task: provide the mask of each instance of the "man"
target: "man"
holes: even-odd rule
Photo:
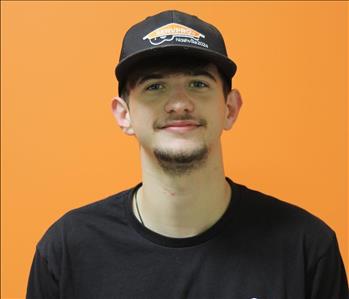
[[[29,279],[27,298],[223,298],[246,299],[345,299],[348,295],[347,281],[335,234],[325,223],[302,209],[236,183],[224,175],[220,137],[223,130],[229,130],[237,118],[242,102],[239,92],[231,87],[231,80],[236,71],[236,64],[228,58],[222,36],[215,27],[193,16],[177,11],[165,11],[146,19],[130,28],[125,36],[116,75],[119,82],[119,97],[113,98],[112,107],[118,124],[127,135],[135,136],[139,140],[142,169],[142,182],[135,187],[84,207],[70,211],[50,227],[38,244]]]

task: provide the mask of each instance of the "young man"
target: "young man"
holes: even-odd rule
[[[242,102],[239,92],[231,87],[231,80],[236,70],[236,64],[228,58],[222,36],[215,27],[193,16],[177,11],[165,11],[136,24],[126,33],[116,74],[119,84],[119,97],[113,98],[112,107],[118,124],[127,135],[135,136],[139,140],[142,169],[142,182],[135,187],[66,214],[51,227],[38,244],[29,279],[27,298],[193,298],[278,299],[345,299],[348,295],[347,281],[335,234],[326,224],[304,210],[236,183],[224,175],[220,137],[223,130],[229,130],[237,118]]]

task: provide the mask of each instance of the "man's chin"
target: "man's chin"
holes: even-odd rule
[[[160,166],[167,174],[179,176],[180,175],[190,174],[194,170],[198,169],[203,166],[208,156],[208,149],[205,145],[201,147],[196,149],[187,150],[181,149],[176,150],[172,148],[168,149],[162,149],[158,148],[154,149],[153,153],[157,160]]]

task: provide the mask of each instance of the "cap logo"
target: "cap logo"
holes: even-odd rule
[[[208,48],[208,45],[200,40],[200,38],[205,38],[205,36],[199,32],[193,29],[183,25],[176,23],[170,23],[154,30],[143,37],[143,41],[148,39],[151,44],[156,46],[161,44],[165,42],[169,42],[174,40],[180,43],[187,43],[197,45]]]

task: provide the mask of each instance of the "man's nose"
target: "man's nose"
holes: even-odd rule
[[[189,95],[185,92],[186,91],[181,89],[179,90],[175,90],[170,96],[165,106],[165,111],[168,113],[179,113],[177,114],[189,113],[193,112],[194,108],[194,104],[192,100]]]

